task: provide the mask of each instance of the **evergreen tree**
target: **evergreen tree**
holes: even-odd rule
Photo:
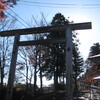
[[[94,43],[93,46],[90,47],[89,57],[90,56],[94,56],[100,54],[100,43]],[[97,68],[98,71],[100,68],[100,64],[97,64],[98,67]]]
[[[90,47],[90,52],[89,56],[93,56],[99,54],[100,54],[100,44],[98,43],[94,43],[93,46]]]
[[[75,86],[74,89],[75,90],[77,91],[78,89],[77,82],[78,76],[81,75],[79,74],[83,72],[83,59],[80,55],[80,51],[79,53],[77,46],[74,45],[73,48],[73,72],[74,86]]]
[[[45,70],[44,71],[44,75],[49,79],[53,78],[54,76],[54,82],[55,90],[59,89],[58,88],[58,78],[62,78],[64,79],[63,77],[65,76],[65,72],[66,66],[65,68],[65,63],[66,49],[65,51],[66,44],[51,44],[53,45],[49,45],[49,56],[47,61],[46,62],[45,67],[44,65]],[[82,67],[81,67],[83,63],[83,60],[81,56],[80,55],[80,54],[77,49],[78,49],[78,42],[79,42],[76,36],[77,35],[74,31],[73,34],[73,71],[74,69],[73,74],[74,74],[73,77],[76,85],[75,86],[77,89],[77,78],[82,71]],[[57,13],[54,17],[51,23],[52,26],[67,25],[68,25],[69,21],[66,19],[65,18],[61,13]],[[48,36],[47,38],[50,39],[54,39],[65,38],[66,32],[66,30],[60,30],[62,31],[55,32],[51,32]]]
[[[49,46],[49,57],[47,62],[46,60],[45,71],[45,76],[49,79],[53,78],[54,76],[54,83],[55,91],[57,90],[58,86],[58,78],[61,78],[63,73],[63,77],[64,76],[65,66],[65,44],[52,44],[50,45]],[[68,25],[69,21],[65,19],[65,18],[61,13],[57,13],[54,17],[51,23],[52,26],[67,25]],[[46,37],[49,39],[54,39],[65,38],[65,34],[66,30],[62,30],[60,31],[52,32]]]

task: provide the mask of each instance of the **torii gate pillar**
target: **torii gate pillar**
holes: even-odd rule
[[[66,32],[66,90],[65,99],[68,100],[73,100],[73,72],[72,63],[73,51],[72,36],[72,32],[73,28],[75,30],[87,29],[91,29],[91,23],[88,23],[84,24],[80,23],[79,22],[78,27],[73,25],[74,26],[68,26]]]
[[[9,74],[8,83],[6,95],[5,100],[12,100],[12,95],[13,87],[15,76],[16,64],[18,51],[18,44],[20,37],[20,35],[19,34],[15,34],[14,42],[12,56],[11,61]]]
[[[72,64],[72,30],[69,26],[66,31],[66,92],[65,96],[66,100],[73,100],[73,77]]]

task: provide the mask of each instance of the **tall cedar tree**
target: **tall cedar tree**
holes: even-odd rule
[[[66,54],[65,50],[66,52],[65,47],[67,45],[63,44],[51,44],[53,45],[49,45],[49,56],[44,67],[44,75],[45,75],[47,79],[52,79],[54,76],[54,83],[55,91],[58,90],[58,78],[63,78],[63,81],[64,79],[63,77],[65,76],[65,54],[66,56],[65,52]],[[81,66],[82,66],[83,59],[79,56],[79,51],[78,53],[76,49],[74,50],[73,51],[73,60],[74,58],[73,62],[74,72],[73,71],[74,75],[74,80],[77,80],[77,78],[80,72],[81,74],[82,70],[80,67]],[[65,18],[61,13],[57,13],[54,17],[51,23],[52,26],[67,25],[68,25],[69,21],[66,19]],[[55,32],[51,32],[48,36],[47,38],[50,39],[54,39],[65,38],[65,34],[66,30],[60,30],[62,31]],[[73,35],[75,39],[77,37]],[[78,44],[77,47],[78,49]]]
[[[65,44],[52,44],[50,45],[49,46],[49,56],[47,61],[45,65],[46,69],[45,67],[45,76],[49,79],[53,78],[54,76],[54,84],[55,92],[58,88],[58,78],[61,78],[63,76],[65,69]],[[51,23],[52,26],[67,25],[68,25],[69,21],[65,19],[65,18],[61,13],[57,13],[54,17]],[[54,39],[65,38],[65,34],[64,34],[66,30],[62,30],[57,32],[52,32],[46,37],[49,39]]]

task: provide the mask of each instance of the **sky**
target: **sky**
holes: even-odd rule
[[[53,18],[55,14],[59,12],[67,18],[65,19],[69,19],[70,21],[74,21],[74,23],[88,22],[92,22],[92,29],[86,30],[76,31],[79,33],[78,37],[80,41],[81,45],[79,47],[81,53],[84,59],[88,58],[89,51],[91,46],[95,43],[99,42],[100,44],[100,39],[99,28],[100,24],[99,20],[100,16],[99,9],[100,11],[100,0],[67,0],[34,0],[20,0],[16,3],[18,4],[12,8],[8,9],[7,12],[8,12],[12,15],[17,17],[17,20],[21,22],[22,23],[18,23],[20,26],[20,28],[27,28],[31,26],[34,27],[38,26],[37,25],[34,20],[33,18],[33,16],[38,23],[42,18],[42,14],[43,14],[46,20],[46,23],[50,23]]]
[[[100,37],[99,30],[100,24],[99,20],[100,16],[99,10],[100,12],[100,0],[19,0],[18,2],[17,0],[17,5],[12,8],[10,6],[9,9],[6,11],[8,12],[13,16],[17,18],[18,22],[19,28],[29,28],[30,26],[32,27],[36,27],[37,25],[34,20],[33,17],[34,17],[37,22],[41,22],[40,21],[42,18],[42,14],[43,14],[46,20],[46,23],[50,23],[55,15],[55,14],[59,12],[67,18],[65,19],[69,19],[70,21],[74,21],[74,23],[91,22],[92,22],[92,29],[86,30],[76,31],[79,33],[78,36],[79,39],[81,44],[80,44],[79,48],[82,55],[85,61],[88,57],[89,51],[91,46],[95,43],[99,42],[100,44]]]

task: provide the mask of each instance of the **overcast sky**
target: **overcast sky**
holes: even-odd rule
[[[99,30],[100,24],[99,20],[100,16],[100,0],[20,0],[16,3],[18,4],[12,8],[11,8],[6,11],[13,15],[16,14],[18,20],[22,22],[18,24],[24,23],[23,24],[25,25],[20,25],[21,27],[19,28],[23,28],[30,27],[31,23],[32,24],[36,26],[36,24],[33,20],[32,15],[37,21],[37,22],[41,20],[42,17],[41,12],[44,15],[47,22],[48,23],[50,23],[55,14],[59,12],[63,14],[66,18],[67,20],[68,16],[70,21],[74,21],[75,23],[88,22],[92,22],[92,29],[90,30],[78,31],[79,35],[78,36],[79,39],[81,44],[80,46],[80,50],[85,60],[88,56],[89,50],[93,43],[99,42],[100,44],[100,35]]]

